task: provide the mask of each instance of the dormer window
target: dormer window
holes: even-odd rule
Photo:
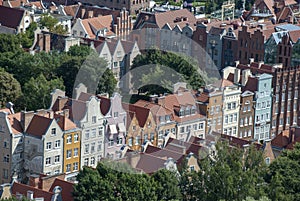
[[[167,122],[170,121],[170,115],[166,115],[166,120]]]
[[[179,112],[179,116],[184,116],[184,109],[182,107]]]
[[[159,119],[159,120],[161,123],[165,122],[165,117],[164,116],[160,116]]]
[[[191,114],[195,114],[196,113],[196,109],[195,106],[192,106],[191,110]]]
[[[185,115],[190,115],[191,113],[190,107],[186,107],[185,111]]]

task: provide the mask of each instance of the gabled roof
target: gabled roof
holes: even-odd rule
[[[77,128],[75,124],[68,118],[66,116],[60,115],[55,115],[55,118],[57,123],[63,131],[65,131],[72,130]]]
[[[37,115],[34,115],[26,131],[27,134],[33,135],[39,137],[41,137],[46,133],[50,126],[53,120],[54,119],[52,119]]]
[[[108,111],[109,112],[111,105],[111,100],[108,98],[101,96],[96,96],[101,100],[100,103],[100,108],[101,112],[103,115],[107,115]]]
[[[68,99],[67,103],[66,103],[64,108],[62,109],[69,109],[70,114],[70,118],[74,121],[80,121],[85,115],[87,111],[87,108],[86,103],[87,102],[78,100],[72,99]]]
[[[117,17],[120,17],[120,12],[122,12],[118,10],[114,10],[103,8],[91,6],[81,5],[80,6],[74,16],[74,17],[84,19],[90,18],[89,14],[92,14],[92,17],[101,16],[103,16],[112,15],[113,19],[114,22],[117,23]]]
[[[21,9],[16,8],[12,8],[1,6],[0,7],[0,24],[7,27],[17,29],[20,24],[23,17],[25,13],[25,11]]]
[[[148,174],[151,174],[156,172],[160,169],[166,168],[165,167],[166,159],[162,159],[148,154],[142,153],[140,153],[140,158],[136,166],[136,169],[139,169]]]
[[[295,30],[297,31],[291,31],[289,32],[290,38],[293,43],[297,43],[300,38],[300,30]]]
[[[19,112],[20,113],[13,114],[9,114],[7,117],[11,126],[12,132],[14,134],[18,134],[23,133],[23,131],[20,121],[21,117],[21,113]]]
[[[209,93],[207,92],[202,92],[204,93],[199,93],[201,94],[197,95],[196,96],[197,101],[204,103],[208,103],[209,99]]]
[[[214,35],[219,35],[224,34],[222,33],[226,30],[224,28],[214,27],[212,27],[209,32],[209,34]]]
[[[168,142],[166,144],[165,149],[169,150],[170,151],[179,152],[177,153],[187,154],[185,155],[192,153],[196,156],[198,157],[200,153],[200,148],[201,150],[202,146],[192,143],[176,139],[172,138],[169,138]]]
[[[177,163],[175,164],[180,164],[185,156],[185,154],[180,153],[166,149],[162,149],[151,145],[148,145],[145,151],[145,153],[146,153],[159,158],[164,159],[172,158]]]
[[[146,108],[134,105],[135,104],[130,104],[122,103],[124,110],[129,112],[130,115],[130,113],[134,113],[136,118],[137,118],[138,122],[140,127],[144,127],[147,120],[149,116],[150,112],[150,110]],[[134,114],[131,114],[131,115],[132,116]],[[128,118],[127,118],[128,120],[130,119]]]
[[[26,198],[28,190],[33,192],[33,197],[36,198],[44,198],[44,201],[51,201],[54,194],[54,193],[46,191],[36,188],[23,184],[15,182],[13,182],[11,190],[12,194],[16,196],[18,193],[24,195]]]
[[[75,5],[72,5],[64,6],[64,10],[66,14],[75,18],[76,16],[74,15],[76,15],[78,10],[80,6],[79,4]]]
[[[112,25],[113,19],[111,15],[106,15],[108,16],[100,16],[92,18],[84,19],[81,21],[90,38],[95,38],[97,33],[95,32],[106,28],[107,30],[106,34],[107,36],[111,36],[115,34],[112,31]]]
[[[61,192],[62,200],[65,201],[72,201],[74,200],[73,195],[72,196],[74,184],[70,182],[62,180],[63,179],[56,178],[52,184],[49,191],[52,192],[53,192],[54,188],[57,186],[61,187],[62,191]]]

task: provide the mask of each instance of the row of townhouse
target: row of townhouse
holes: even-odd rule
[[[273,138],[281,132],[299,124],[298,120],[299,114],[298,110],[299,106],[298,100],[299,88],[299,67],[285,67],[282,65],[267,65],[262,62],[258,63],[251,59],[250,64],[246,65],[237,62],[235,67],[230,66],[223,69],[223,78],[220,83],[205,87],[196,93],[196,99],[199,106],[200,113],[207,117],[206,130],[212,130],[232,136],[237,136],[241,138],[252,139],[259,141]]]

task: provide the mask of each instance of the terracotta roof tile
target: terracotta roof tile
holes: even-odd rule
[[[205,92],[201,93],[201,94],[197,96],[196,94],[196,97],[197,101],[204,103],[208,103],[209,99],[209,93]]]
[[[137,118],[138,122],[140,127],[144,127],[145,124],[149,116],[150,110],[146,108],[141,107],[131,104],[122,104],[125,111],[128,111],[134,113],[136,118]]]
[[[290,38],[294,44],[295,43],[300,39],[300,31],[298,30],[296,31],[291,31],[289,32]]]
[[[24,10],[19,9],[15,8],[11,8],[2,6],[0,6],[0,24],[7,27],[16,29],[20,24],[22,19],[25,12]]]
[[[52,119],[37,115],[34,115],[26,131],[26,133],[39,137],[43,137],[41,136],[44,135],[48,129],[50,125],[53,120],[54,119]]]
[[[46,191],[36,188],[23,184],[15,182],[14,182],[11,188],[11,190],[12,194],[16,196],[18,193],[24,195],[26,198],[28,190],[33,192],[33,197],[36,198],[44,198],[45,201],[51,201],[54,194],[54,193]]]
[[[75,18],[77,16],[75,16],[77,12],[77,10],[78,10],[80,6],[77,4],[78,5],[74,5],[64,6],[64,10],[66,14]]]
[[[65,131],[72,130],[77,128],[76,124],[71,121],[70,119],[65,116],[61,115],[55,115],[55,117],[56,121],[62,130]]]
[[[247,80],[246,86],[243,87],[243,91],[247,91],[246,90],[253,92],[257,91],[258,83],[258,79],[254,77],[248,77],[248,82]]]
[[[58,178],[56,178],[52,184],[52,185],[49,191],[52,192],[53,192],[53,189],[57,186],[58,186],[62,188],[61,197],[62,195],[62,200],[67,201],[72,201],[74,200],[73,195],[72,196],[74,184],[70,182],[62,180]]]
[[[92,18],[84,19],[83,18],[82,23],[84,27],[88,33],[91,39],[96,37],[95,32],[95,31],[106,28],[108,29],[108,32],[105,34],[108,36],[114,35],[114,33],[112,31],[112,25],[113,19],[111,15],[106,15],[108,16],[101,16]]]
[[[145,149],[145,153],[146,153],[159,158],[163,159],[167,160],[166,159],[170,158],[174,159],[177,164],[180,164],[185,156],[185,154],[180,153],[172,151],[167,149],[163,149],[149,145],[148,144],[146,151]]]
[[[271,142],[272,146],[277,146],[275,147],[283,148],[287,146],[289,142],[289,130],[285,130],[279,134],[273,139],[272,140]]]
[[[116,24],[117,20],[117,17],[120,17],[120,11],[118,10],[114,10],[90,6],[82,5],[79,8],[77,4],[78,9],[78,13],[76,9],[76,11],[74,17],[76,14],[76,18],[78,18],[85,19],[90,18],[89,13],[89,12],[93,14],[92,17],[103,16],[112,15],[113,19],[113,20]]]

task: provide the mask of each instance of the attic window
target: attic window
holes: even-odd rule
[[[51,130],[51,134],[54,135],[56,135],[56,128],[52,128]]]

